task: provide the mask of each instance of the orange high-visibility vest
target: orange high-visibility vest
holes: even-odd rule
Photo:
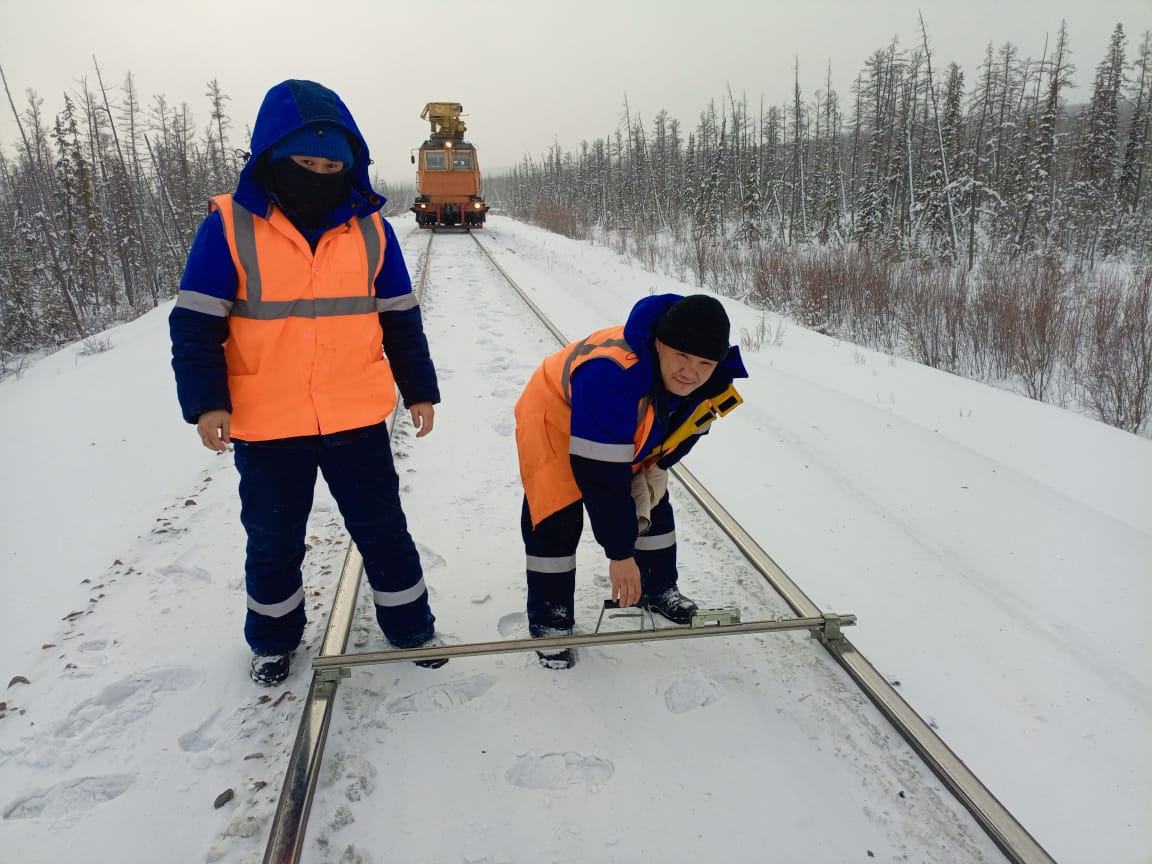
[[[278,208],[272,208],[269,219],[257,217],[225,194],[211,199],[221,215],[238,280],[238,292],[229,314],[229,336],[224,345],[232,405],[231,434],[242,440],[255,441],[330,433],[373,425],[385,420],[397,404],[392,373],[383,353],[378,301],[373,286],[385,259],[385,232],[378,212],[325,231],[313,253],[307,241]]]
[[[639,359],[623,338],[623,325],[595,331],[585,339],[571,344],[546,358],[531,377],[515,407],[516,435],[521,477],[534,528],[546,517],[583,498],[571,470],[570,453],[571,429],[571,375],[583,363],[595,358],[609,358],[623,368],[632,367]],[[645,397],[638,402],[634,453],[638,455],[654,424],[655,412],[649,398]]]

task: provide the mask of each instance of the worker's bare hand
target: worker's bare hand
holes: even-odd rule
[[[619,560],[611,560],[609,564],[609,572],[612,592],[611,599],[617,602],[620,607],[627,607],[632,606],[639,602],[641,594],[641,578],[639,569],[634,558]]]
[[[218,452],[226,452],[231,441],[230,434],[230,412],[222,409],[215,409],[201,414],[197,421],[197,431],[204,446],[209,449]]]
[[[430,402],[414,403],[409,408],[413,426],[417,431],[416,438],[421,438],[428,434],[432,431],[434,424],[434,417],[435,411],[433,403]]]

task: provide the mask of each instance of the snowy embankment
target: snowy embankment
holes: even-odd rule
[[[1152,608],[1147,562],[1152,561],[1152,444],[1073,414],[786,325],[781,342],[746,353],[752,377],[739,387],[746,400],[690,457],[687,464],[821,607],[860,616],[850,636],[1059,862],[1144,861],[1151,845],[1152,665],[1141,614]],[[163,309],[109,333],[113,350],[86,358],[66,349],[0,385],[4,493],[0,507],[0,652],[9,686],[0,727],[0,859],[19,861],[259,861],[344,542],[338,513],[320,485],[305,573],[312,623],[287,686],[264,693],[248,682],[241,632],[243,540],[231,458],[202,450],[174,403]],[[403,663],[356,671],[343,685],[308,838],[307,862],[738,860],[769,853],[777,860],[998,861],[997,851],[809,639],[780,635],[587,649],[570,675],[547,673],[523,655],[457,660],[434,672]],[[452,640],[477,641],[524,636],[522,567],[511,407],[533,366],[556,346],[498,281],[466,236],[438,236],[423,311],[444,394],[433,435],[416,442],[402,416],[395,445],[409,520],[423,557],[439,627]],[[633,301],[650,292],[694,289],[622,264],[610,253],[494,216],[481,239],[570,338],[622,319]],[[749,619],[786,614],[783,606],[675,485],[684,590],[707,604],[736,603]],[[590,541],[581,549],[577,621],[591,630],[606,589],[601,557]],[[428,235],[396,223],[410,267],[416,268]],[[352,649],[381,649],[381,639],[362,607]],[[726,301],[736,333],[757,328],[760,313]]]

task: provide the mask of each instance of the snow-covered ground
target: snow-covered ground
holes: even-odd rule
[[[783,324],[781,339],[744,352],[752,377],[738,386],[745,400],[685,462],[820,607],[859,616],[849,636],[1059,862],[1152,862],[1152,658],[1145,620],[1152,609],[1152,443],[1059,409]],[[0,684],[20,676],[0,697],[0,862],[260,862],[345,541],[335,505],[320,486],[305,571],[313,620],[287,685],[264,691],[248,681],[243,622],[242,542],[231,457],[209,454],[179,417],[168,361],[166,306],[109,334],[113,350],[86,358],[66,349],[0,384],[0,587]],[[315,862],[616,862],[720,860],[998,862],[997,850],[813,641],[796,634],[729,637],[585,649],[571,672],[546,672],[524,654],[454,660],[438,671],[397,663],[357,670],[341,686],[303,860]],[[436,236],[423,311],[444,394],[432,436],[416,441],[402,416],[394,439],[406,508],[424,563],[439,627],[449,640],[474,642],[526,636],[512,404],[537,361],[557,347],[464,235]],[[494,216],[480,239],[571,339],[624,318],[633,301],[651,292],[696,290],[622,263],[610,252]],[[788,611],[674,483],[684,590],[706,604],[739,604],[746,619],[784,616]],[[578,624],[591,630],[607,589],[602,557],[589,537],[580,554]],[[363,597],[349,650],[384,649]],[[395,223],[411,269],[419,268],[428,238],[405,219]],[[725,300],[736,332],[756,330],[761,313]]]

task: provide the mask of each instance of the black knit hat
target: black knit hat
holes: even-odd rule
[[[681,352],[719,362],[725,358],[729,350],[730,323],[722,304],[712,297],[705,295],[690,295],[673,303],[655,325],[653,335],[667,346]]]

